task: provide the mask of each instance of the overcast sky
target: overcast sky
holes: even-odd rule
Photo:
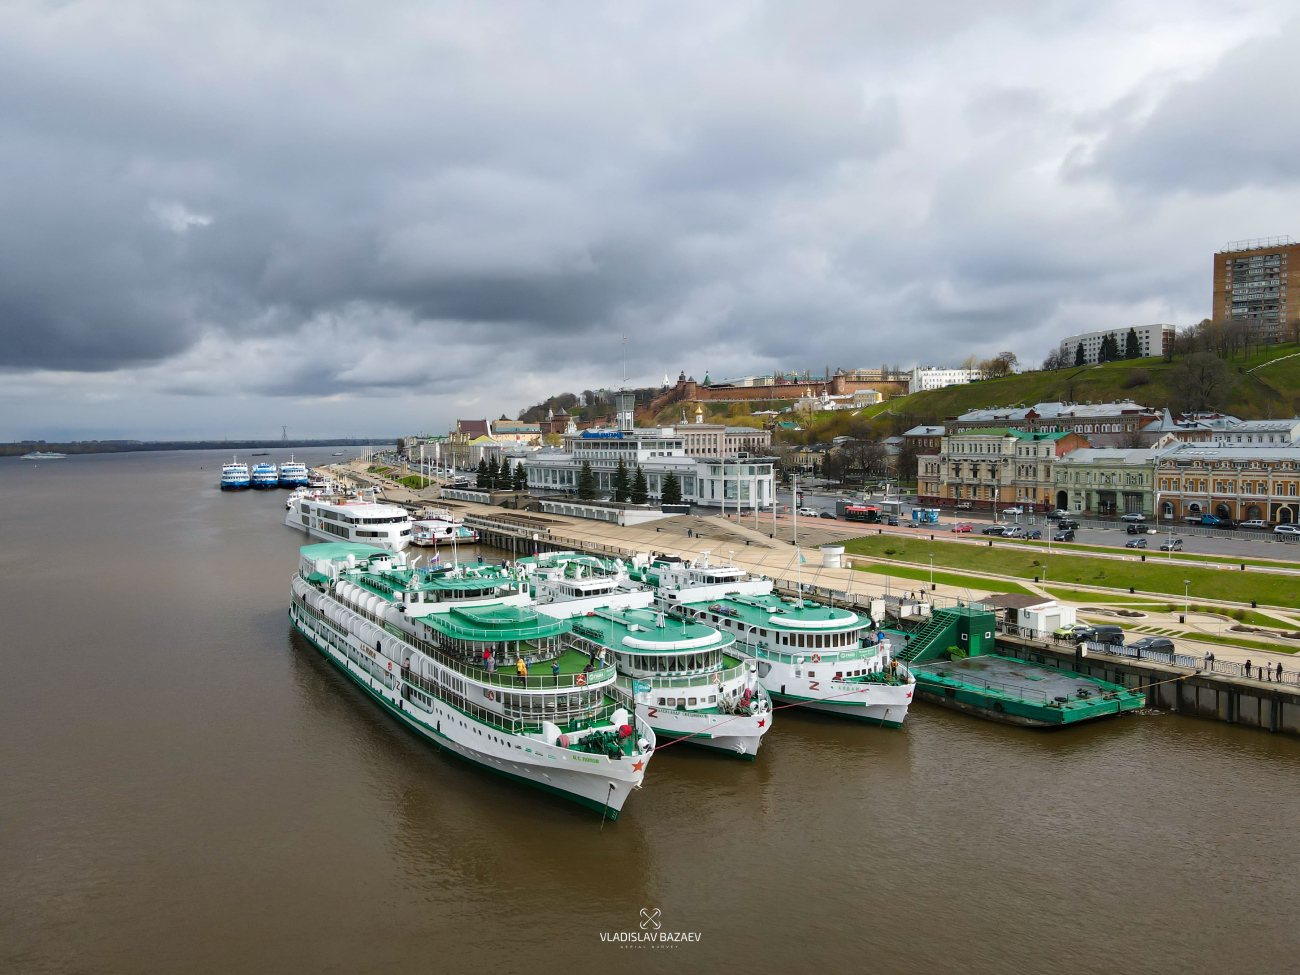
[[[625,334],[630,382],[649,385],[684,369],[698,379],[782,370],[951,363],[1008,349],[1034,365],[1068,332],[1162,321],[1186,326],[1210,315],[1212,253],[1231,239],[1300,232],[1300,31],[1290,3],[995,0],[759,3],[311,2],[21,2],[0,5],[0,438],[214,437],[355,435],[443,431],[456,416],[512,415],[548,393],[620,384]]]

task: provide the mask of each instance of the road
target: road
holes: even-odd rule
[[[1229,558],[1235,556],[1300,562],[1300,543],[1273,541],[1271,533],[1261,532],[1259,540],[1220,538],[1197,535],[1174,535],[1184,541],[1183,552]],[[1135,536],[1127,534],[1125,526],[1111,529],[1080,528],[1076,533],[1076,542],[1082,545],[1100,546],[1127,552],[1126,542],[1139,537],[1146,537],[1148,558],[1160,555],[1159,547],[1169,536]],[[940,524],[925,528],[930,532],[948,534],[955,524],[971,524],[975,534],[995,521],[991,512],[962,512],[960,516],[945,508],[940,514]],[[838,496],[818,494],[804,491],[804,506],[818,510],[834,512]],[[1039,516],[1021,516],[1018,520],[1023,526],[1041,528],[1046,536],[1046,528],[1055,524]],[[791,493],[777,491],[778,504],[791,505]],[[903,534],[916,534],[911,530],[902,527],[893,530]],[[817,519],[821,524],[830,525],[830,520]],[[1007,523],[1018,523],[1013,516]]]

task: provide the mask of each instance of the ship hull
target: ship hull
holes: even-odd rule
[[[686,743],[750,760],[755,760],[763,737],[771,726],[771,711],[755,716],[735,716],[713,713],[685,712],[638,704],[638,716],[652,727],[661,747],[669,742],[679,740]]]

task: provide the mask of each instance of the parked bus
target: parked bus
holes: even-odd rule
[[[843,512],[843,516],[846,520],[870,523],[878,523],[882,521],[880,508],[875,506],[859,505],[846,505]]]

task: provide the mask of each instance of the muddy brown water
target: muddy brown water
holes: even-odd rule
[[[918,704],[900,732],[783,710],[754,764],[680,746],[663,749],[617,823],[456,761],[392,723],[288,627],[288,584],[303,537],[283,526],[285,492],[224,494],[216,489],[220,453],[90,455],[42,463],[0,460],[0,676],[0,972],[661,972],[1285,972],[1299,969],[1300,873],[1294,834],[1300,806],[1300,741],[1166,714],[1145,714],[1049,733],[1008,728]],[[644,930],[698,936],[698,940],[645,943]],[[310,464],[333,451],[296,452]]]

